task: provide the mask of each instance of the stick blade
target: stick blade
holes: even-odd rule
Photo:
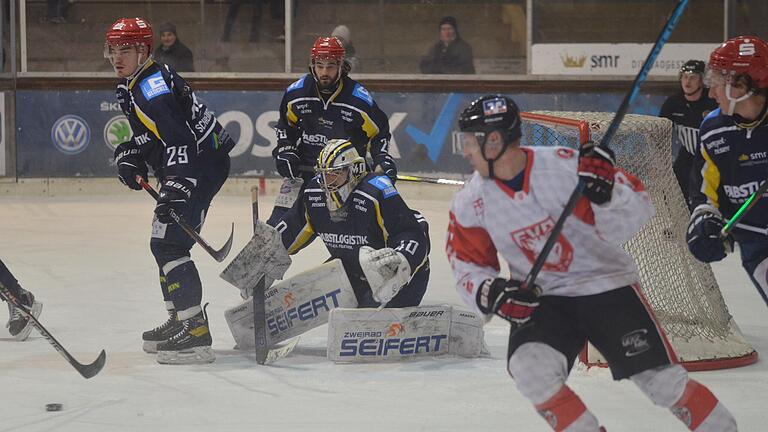
[[[232,222],[230,235],[226,243],[222,247],[222,248],[212,253],[213,258],[218,262],[222,262],[228,255],[231,249],[233,241],[234,228],[234,224]]]
[[[96,375],[101,371],[105,364],[106,360],[106,354],[105,350],[102,350],[98,357],[93,363],[86,365],[79,364],[75,364],[75,367],[82,376],[87,379],[91,378]]]

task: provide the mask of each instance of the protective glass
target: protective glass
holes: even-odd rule
[[[473,153],[479,150],[485,143],[488,135],[484,132],[456,132],[457,151],[464,153]]]
[[[703,78],[703,82],[706,87],[710,88],[715,87],[722,86],[730,82],[732,75],[728,73],[724,70],[715,70],[707,67]]]

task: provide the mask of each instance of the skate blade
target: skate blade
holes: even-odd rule
[[[13,336],[15,340],[20,341],[25,341],[29,336],[33,328],[32,320],[31,319],[27,321],[26,326],[17,334]],[[32,315],[37,319],[40,315],[42,310],[43,304],[35,301],[32,306],[30,311]]]
[[[144,352],[152,354],[156,354],[158,352],[157,348],[161,341],[144,341],[143,344],[142,348]]]
[[[158,351],[156,361],[161,364],[177,364],[181,365],[194,364],[205,364],[215,362],[215,354],[210,346],[204,346],[202,347],[195,347],[187,350],[179,351]]]

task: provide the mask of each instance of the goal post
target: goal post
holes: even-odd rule
[[[639,178],[644,184],[656,209],[656,214],[635,237],[623,246],[633,258],[638,268],[643,292],[653,309],[680,361],[689,370],[709,370],[743,366],[756,362],[758,354],[743,336],[728,310],[710,266],[696,261],[688,251],[685,236],[689,215],[684,199],[672,171],[672,123],[667,119],[645,115],[627,114],[609,145],[616,155],[617,165]],[[522,113],[522,146],[563,146],[575,148],[589,140],[598,142],[613,118],[613,113],[587,112],[542,112]],[[579,358],[588,365],[604,365],[605,361],[590,344]]]

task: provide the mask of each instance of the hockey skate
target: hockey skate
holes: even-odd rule
[[[157,362],[161,364],[199,364],[210,363],[215,360],[215,355],[211,347],[212,341],[208,326],[208,321],[205,309],[190,319],[182,320],[183,327],[181,331],[166,341],[161,343],[157,347]]]
[[[13,337],[19,341],[23,341],[27,339],[32,329],[32,324],[28,318],[22,314],[20,310],[10,302],[8,302],[9,316],[9,320],[6,326]],[[34,295],[30,292],[20,288],[21,294],[18,299],[19,303],[29,311],[36,319],[41,314],[43,304],[39,302],[35,301]]]
[[[143,341],[143,350],[148,353],[157,353],[157,347],[161,342],[165,342],[173,336],[182,331],[183,327],[182,322],[177,319],[176,311],[173,309],[168,310],[169,317],[167,321],[152,330],[144,332],[142,336]]]

